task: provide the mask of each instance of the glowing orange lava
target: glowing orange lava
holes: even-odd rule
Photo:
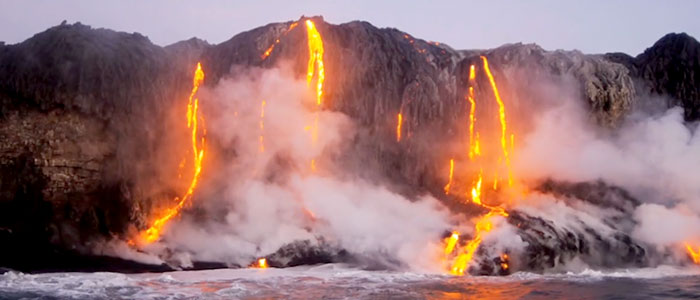
[[[474,254],[478,248],[482,241],[484,236],[493,229],[493,218],[498,216],[507,217],[508,215],[502,208],[496,207],[490,207],[492,210],[485,215],[480,217],[477,222],[475,228],[475,234],[473,239],[468,242],[466,246],[462,248],[454,261],[450,271],[454,275],[460,276],[463,275],[469,264],[473,258]]]
[[[316,76],[316,90],[317,106],[322,106],[323,86],[325,77],[324,62],[323,58],[324,54],[324,48],[322,39],[314,24],[311,20],[306,20],[307,33],[308,37],[309,58],[307,72],[307,82],[310,86],[313,80],[315,74]]]
[[[462,247],[456,247],[450,244],[451,240],[446,240],[444,252],[446,256],[454,255],[449,271],[452,274],[460,276],[464,274],[482,242],[483,238],[493,229],[495,218],[509,216],[503,207],[490,205],[483,202],[482,187],[484,183],[484,168],[490,168],[498,165],[502,161],[508,170],[509,176],[509,183],[511,185],[509,152],[507,146],[513,147],[514,141],[514,135],[510,134],[510,145],[506,145],[506,121],[505,106],[502,100],[494,78],[489,67],[486,57],[481,56],[484,71],[488,79],[498,107],[498,119],[501,129],[499,142],[502,153],[502,157],[482,156],[482,149],[480,145],[480,132],[476,129],[477,117],[477,103],[475,99],[474,88],[476,81],[476,69],[474,65],[470,66],[468,79],[469,85],[468,92],[466,97],[469,103],[468,127],[469,137],[468,157],[471,163],[480,167],[478,172],[472,182],[467,197],[471,198],[471,202],[489,210],[486,214],[477,218],[473,238]],[[509,268],[507,254],[502,254],[500,266],[504,271]],[[496,169],[486,175],[493,175],[494,180],[493,185],[495,191],[498,187],[498,170]],[[452,184],[453,160],[450,161],[451,168],[449,181],[445,189],[447,193]],[[457,232],[453,233],[458,236]]]
[[[476,182],[473,186],[471,190],[471,194],[472,202],[479,205],[482,205],[481,198],[481,190],[483,178],[482,171],[480,171],[478,175],[478,178]]]
[[[314,115],[313,125],[311,134],[312,142],[312,147],[316,145],[318,138],[318,129],[319,115],[318,111],[322,108],[323,91],[325,76],[324,62],[323,58],[324,54],[324,48],[322,39],[312,20],[306,20],[307,35],[309,54],[309,58],[307,72],[307,83],[310,87],[315,77],[316,79],[316,83],[315,87],[316,95],[316,102],[317,110]],[[316,171],[316,162],[313,158],[310,165],[312,171]]]
[[[447,184],[445,185],[444,190],[446,195],[448,195],[450,193],[450,189],[453,181],[454,169],[454,159],[450,159],[450,160],[449,179]]]
[[[257,260],[257,263],[254,267],[262,269],[264,269],[268,268],[268,266],[266,258],[261,258]]]
[[[191,131],[191,138],[193,161],[193,173],[191,182],[185,194],[181,197],[176,198],[177,204],[174,206],[165,210],[160,217],[156,219],[148,229],[141,233],[142,240],[146,243],[151,243],[158,240],[166,223],[179,213],[192,197],[202,170],[202,161],[204,157],[204,153],[205,141],[204,136],[200,137],[200,131],[198,128],[198,120],[203,118],[199,110],[199,99],[195,97],[200,86],[204,79],[204,73],[199,62],[194,74],[193,87],[189,98],[187,114],[187,126]],[[202,133],[206,130],[202,128]]]
[[[280,43],[280,39],[279,38],[275,40],[275,42],[270,45],[265,52],[261,55],[261,59],[264,60],[270,56],[270,55],[273,51],[276,45]],[[285,33],[284,32],[283,36],[290,32],[291,30],[295,28],[298,24],[297,22],[293,22],[289,27]]]
[[[697,248],[697,250],[693,250],[695,249],[688,243],[685,244],[687,252],[690,256],[695,264],[696,264],[700,265],[700,247]]]
[[[459,233],[455,231],[449,236],[451,237],[446,238],[446,246],[444,251],[445,255],[449,255],[454,249],[459,239]]]
[[[401,140],[401,134],[403,118],[402,113],[398,113],[397,118],[396,138],[397,142],[400,142]]]
[[[507,270],[509,267],[509,263],[508,265],[509,260],[509,256],[507,254],[503,254],[502,256],[501,254],[501,267],[503,270]]]
[[[476,103],[474,99],[474,94],[473,87],[469,87],[469,93],[467,97],[470,104],[469,121],[469,159],[473,159],[475,155],[479,155],[480,151],[478,141],[478,135],[476,141],[474,138],[474,128],[476,120],[475,117],[476,107]]]
[[[507,124],[506,119],[505,106],[500,96],[496,83],[489,67],[487,58],[484,56],[480,56],[483,62],[483,66],[486,74],[488,78],[494,94],[496,100],[499,107],[499,119],[501,126],[501,145],[505,162],[508,169],[509,178],[509,185],[512,185],[512,174],[510,165],[510,161],[508,153],[508,147],[506,142],[507,130]]]

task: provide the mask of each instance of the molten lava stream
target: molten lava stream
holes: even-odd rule
[[[276,45],[280,43],[280,38],[276,39],[274,43],[271,44],[261,56],[261,60],[265,60],[266,59],[270,56],[274,49]],[[293,22],[285,32],[283,35],[284,36],[297,26],[298,24],[297,22]]]
[[[266,258],[259,258],[255,263],[250,266],[253,268],[265,269],[268,268],[268,264]]]
[[[448,195],[450,194],[450,190],[453,182],[454,168],[454,159],[450,159],[450,164],[448,182],[444,188],[445,194]]]
[[[307,71],[307,85],[311,86],[315,77],[316,79],[315,91],[316,97],[316,112],[315,110],[311,135],[312,145],[313,147],[317,147],[318,135],[319,112],[322,108],[323,90],[325,77],[324,60],[324,47],[321,35],[316,28],[312,20],[306,20],[307,35],[309,56]],[[316,171],[316,160],[312,158],[310,165],[312,171]]]
[[[195,97],[201,84],[204,79],[204,73],[199,62],[194,74],[193,87],[188,101],[186,118],[187,122],[187,127],[191,132],[191,143],[193,159],[193,172],[192,179],[187,190],[183,196],[176,198],[177,204],[174,206],[165,210],[152,224],[149,228],[140,234],[141,242],[146,243],[152,243],[160,238],[163,228],[173,217],[177,216],[182,208],[189,202],[192,197],[200,176],[202,168],[202,162],[204,157],[205,139],[198,129],[198,119],[204,120],[199,111],[199,99]],[[133,245],[133,240],[128,242]],[[204,127],[201,132],[205,132]]]
[[[695,249],[688,243],[685,244],[687,252],[695,264],[696,264],[700,265],[700,247],[697,248],[697,250],[693,250]]]
[[[506,141],[507,131],[507,126],[505,109],[505,105],[502,100],[494,78],[489,67],[488,60],[485,56],[481,56],[483,63],[484,70],[488,78],[494,94],[496,100],[499,108],[499,119],[501,126],[501,136],[500,140],[503,153],[503,157],[505,161],[506,166],[508,170],[508,178],[509,186],[513,184],[511,167],[510,164],[510,160],[508,152],[508,146]]]
[[[403,117],[401,112],[399,112],[397,116],[397,123],[396,134],[396,138],[397,142],[400,142],[401,140],[402,126],[403,121]]]
[[[447,258],[454,254],[449,271],[452,274],[460,276],[464,274],[486,235],[492,231],[495,218],[509,216],[503,207],[484,204],[482,197],[482,187],[484,183],[484,171],[492,171],[486,174],[486,178],[495,178],[492,185],[497,192],[499,178],[498,166],[504,163],[509,175],[509,186],[512,182],[508,146],[513,147],[514,141],[514,134],[510,135],[510,145],[506,145],[507,128],[504,102],[500,99],[500,94],[486,57],[481,56],[484,71],[488,79],[498,106],[498,119],[501,128],[499,142],[502,155],[494,156],[483,155],[484,150],[480,145],[481,134],[477,129],[477,103],[475,99],[474,88],[476,81],[476,69],[474,65],[470,65],[468,80],[469,85],[466,97],[469,104],[468,117],[468,139],[469,143],[467,153],[470,162],[480,168],[472,182],[470,192],[466,197],[471,198],[471,202],[489,210],[486,214],[477,218],[473,237],[461,248],[455,246],[459,238],[459,233],[454,231],[450,238],[446,239],[444,253]],[[454,160],[450,159],[450,178],[448,183],[445,187],[445,192],[448,193],[452,184],[454,168]],[[509,268],[507,254],[501,254],[500,259],[500,265],[503,271]],[[486,141],[490,140],[487,135]]]

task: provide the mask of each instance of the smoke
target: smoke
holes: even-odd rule
[[[206,119],[208,142],[203,175],[193,209],[167,226],[162,240],[143,249],[171,263],[187,267],[194,261],[218,261],[234,266],[246,266],[260,257],[284,256],[280,249],[301,241],[331,254],[342,248],[359,261],[383,267],[398,267],[424,271],[445,272],[442,237],[447,230],[457,230],[467,241],[474,232],[474,221],[450,211],[434,198],[426,195],[410,199],[392,192],[382,180],[369,182],[353,175],[362,163],[344,171],[352,163],[335,161],[347,150],[359,131],[351,119],[342,113],[317,109],[312,89],[296,77],[290,66],[284,63],[273,69],[237,68],[213,87],[202,89],[200,97]],[[546,255],[527,256],[527,252],[549,247],[557,251],[570,251],[559,248],[570,235],[586,241],[582,254],[557,255],[554,265],[536,266],[553,270],[569,270],[592,266],[620,266],[635,259],[624,258],[634,247],[621,236],[627,236],[646,247],[647,263],[682,263],[687,260],[683,244],[700,240],[700,172],[700,138],[697,134],[698,124],[684,123],[681,108],[660,109],[649,96],[635,100],[643,104],[616,129],[601,128],[592,121],[590,110],[578,92],[578,81],[566,77],[519,85],[516,79],[524,74],[512,73],[507,77],[512,84],[507,102],[517,137],[511,158],[516,187],[485,201],[497,204],[497,198],[508,198],[509,211],[525,215],[536,235],[530,235],[510,218],[493,217],[493,230],[484,236],[479,253],[482,262],[504,253],[510,253],[512,270],[527,269],[546,260]],[[540,190],[547,180],[575,183],[604,182],[606,186],[620,187],[624,191],[595,195],[598,199],[592,201]],[[523,195],[515,191],[522,185],[529,191]],[[628,201],[626,191],[637,201]]]
[[[677,202],[684,202],[690,205],[696,210],[700,210],[700,174],[692,171],[694,167],[700,167],[700,138],[694,133],[697,125],[683,123],[682,108],[672,108],[660,115],[632,119],[620,129],[612,133],[602,132],[587,120],[584,114],[572,104],[564,104],[544,113],[538,121],[534,132],[526,137],[518,162],[524,176],[536,178],[555,177],[560,180],[579,181],[590,181],[600,179],[612,184],[626,188],[643,201],[670,204]]]
[[[259,257],[269,256],[284,246],[300,241],[309,241],[312,246],[343,249],[355,256],[380,261],[383,266],[399,266],[425,270],[435,270],[436,255],[442,251],[441,236],[455,220],[437,200],[428,196],[410,200],[391,192],[380,184],[349,176],[332,160],[346,142],[353,139],[355,132],[352,121],[341,113],[316,109],[314,96],[305,82],[295,78],[290,68],[283,64],[278,68],[270,69],[240,68],[232,71],[233,76],[222,80],[213,88],[203,90],[200,97],[205,114],[208,139],[207,154],[209,158],[205,161],[203,183],[195,207],[195,212],[169,224],[162,242],[149,246],[144,250],[164,256],[184,266],[191,265],[191,261],[217,261],[245,267]],[[312,159],[317,171],[311,170]]]
[[[676,107],[660,111],[656,105],[652,111],[647,103],[663,100],[644,96],[634,100],[642,104],[616,129],[604,129],[591,122],[590,112],[579,98],[565,96],[571,95],[570,88],[565,86],[558,91],[550,88],[547,96],[560,101],[543,100],[548,103],[557,103],[542,108],[532,120],[533,129],[523,136],[521,144],[513,159],[515,171],[520,179],[535,185],[546,179],[570,182],[590,182],[601,181],[624,189],[642,203],[632,211],[633,228],[628,232],[632,238],[650,245],[652,251],[674,253],[677,260],[685,258],[683,242],[700,242],[700,175],[697,171],[700,167],[700,137],[697,133],[698,123],[684,123],[682,108]],[[538,207],[528,213],[554,219],[567,215],[568,208],[550,210],[549,206],[562,206],[562,199],[541,200],[541,196],[531,195],[522,201],[519,208],[525,210],[534,202]],[[610,220],[610,209],[606,211],[593,207],[576,209],[575,218],[593,214],[585,223],[589,226],[595,225],[597,231],[604,236],[606,224],[596,224],[603,220]],[[555,223],[566,228],[571,219],[559,219]]]

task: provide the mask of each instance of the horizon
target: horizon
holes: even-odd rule
[[[488,49],[511,43],[534,43],[547,50],[579,50],[585,53],[621,52],[636,56],[666,34],[684,32],[693,37],[700,36],[700,21],[693,14],[700,9],[700,2],[687,0],[674,2],[673,6],[648,0],[630,2],[620,1],[609,3],[605,1],[592,1],[588,3],[562,3],[544,0],[521,3],[513,0],[496,3],[456,2],[441,6],[424,4],[404,5],[392,1],[376,3],[364,0],[352,5],[315,1],[293,4],[277,1],[273,4],[224,3],[217,1],[206,1],[193,6],[183,2],[172,3],[162,0],[140,3],[133,0],[115,3],[84,3],[74,0],[74,5],[50,2],[15,2],[1,0],[5,9],[0,12],[0,40],[8,44],[17,44],[66,20],[70,25],[78,22],[96,28],[104,28],[127,33],[137,32],[147,37],[154,44],[164,46],[195,37],[202,39],[211,44],[219,44],[242,32],[268,24],[296,20],[302,16],[322,16],[327,23],[340,24],[355,21],[366,21],[379,28],[395,28],[421,39],[443,43],[455,49]],[[271,11],[270,6],[280,8]],[[167,5],[168,11],[161,9]]]

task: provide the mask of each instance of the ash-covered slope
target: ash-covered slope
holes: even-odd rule
[[[0,147],[0,243],[14,246],[3,248],[0,261],[9,265],[16,258],[29,257],[21,251],[52,245],[59,249],[91,250],[91,242],[126,237],[130,230],[143,229],[153,205],[177,194],[161,175],[173,172],[178,163],[161,157],[174,148],[176,138],[171,136],[171,113],[182,113],[171,107],[179,105],[189,92],[191,69],[200,60],[207,73],[205,85],[213,88],[219,80],[252,67],[270,68],[286,62],[302,77],[306,68],[306,33],[302,30],[288,30],[291,22],[266,25],[238,35],[216,46],[194,38],[165,47],[155,46],[143,36],[90,28],[81,24],[56,26],[19,44],[0,47],[0,138],[5,141]],[[519,92],[507,95],[523,112],[538,95],[538,89],[528,88],[544,80],[574,87],[590,109],[592,119],[603,127],[615,128],[634,105],[634,96],[644,90],[634,87],[634,78],[650,81],[651,91],[690,101],[683,103],[688,120],[698,119],[698,42],[686,36],[667,36],[636,59],[613,55],[588,55],[573,51],[546,51],[535,45],[512,44],[489,50],[456,51],[443,44],[425,41],[394,29],[379,29],[364,21],[333,25],[314,18],[324,40],[326,70],[325,109],[342,112],[358,124],[357,135],[337,158],[349,173],[389,184],[404,195],[415,195],[427,192],[443,199],[445,157],[455,150],[443,145],[456,138],[465,136],[461,124],[468,107],[464,99],[469,66],[478,62],[481,55],[488,56],[501,85],[507,90]],[[566,247],[570,257],[594,249],[627,249],[612,252],[610,262],[599,263],[606,266],[621,261],[632,264],[641,261],[639,247],[627,237],[624,223],[606,223],[610,230],[620,232],[602,238],[587,230],[560,228],[523,212],[513,216],[512,222],[527,222],[521,234],[532,243],[531,255],[549,251],[557,255],[527,257],[523,269],[543,268]],[[404,115],[404,140],[395,141],[396,114]],[[491,96],[478,90],[480,103],[492,102]],[[275,49],[267,59],[261,55],[274,43]],[[467,212],[475,208],[457,204],[454,208]],[[490,265],[479,272],[499,273]],[[608,190],[607,186],[593,185],[590,190]],[[605,208],[598,199],[582,199]],[[622,210],[616,221],[630,211]],[[488,86],[483,77],[478,84]]]

